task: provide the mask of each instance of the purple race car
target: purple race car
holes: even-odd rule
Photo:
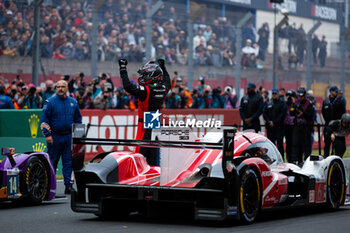
[[[51,200],[55,197],[56,185],[56,176],[48,154],[43,152],[15,153],[15,148],[2,148],[2,155],[6,156],[0,164],[0,201],[5,200],[22,200],[34,204],[38,204],[45,200]]]

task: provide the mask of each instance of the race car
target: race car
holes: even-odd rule
[[[15,148],[2,148],[2,153],[5,157],[0,164],[0,201],[10,200],[20,202],[31,204],[39,204],[44,200],[51,200],[55,197],[56,183],[56,176],[48,154],[44,152],[15,153]]]
[[[74,212],[93,213],[98,216],[127,216],[131,213],[150,213],[154,211],[173,211],[178,207],[181,214],[191,209],[195,220],[222,220],[234,218],[246,223],[252,223],[261,211],[268,209],[281,207],[325,205],[330,209],[337,209],[344,204],[348,182],[345,167],[342,159],[338,156],[333,155],[326,158],[318,155],[312,155],[300,166],[284,162],[278,150],[272,142],[262,135],[251,132],[238,132],[234,129],[224,129],[222,133],[217,131],[207,133],[204,137],[193,142],[120,140],[87,138],[81,133],[85,130],[83,126],[77,126],[81,135],[73,134],[73,166],[78,190],[72,194],[71,207]],[[96,155],[88,164],[84,165],[84,148],[86,144],[103,146],[110,145],[129,145],[160,148],[160,161],[158,166],[150,166],[142,154],[122,151],[107,152]]]

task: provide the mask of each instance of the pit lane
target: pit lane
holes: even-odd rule
[[[118,220],[114,219],[108,220],[101,219],[91,214],[74,213],[70,208],[70,199],[63,196],[63,184],[59,180],[57,193],[59,197],[52,201],[46,202],[39,206],[21,206],[13,204],[10,202],[0,202],[0,232],[4,233],[21,232],[44,232],[57,233],[62,232],[66,233],[73,232],[99,232],[156,233],[197,233],[209,232],[212,233],[235,232],[261,232],[278,233],[282,232],[325,233],[334,232],[341,233],[349,232],[350,206],[344,206],[338,211],[328,212],[318,208],[287,209],[283,210],[263,212],[261,218],[251,225],[242,225],[237,222],[222,222],[193,221],[182,216],[172,217],[167,216],[161,217],[146,218],[141,216],[135,215],[123,220]]]

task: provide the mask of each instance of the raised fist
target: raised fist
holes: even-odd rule
[[[165,64],[165,60],[163,59],[158,59],[157,61],[158,63],[161,68],[164,67]]]
[[[128,63],[129,62],[125,59],[119,59],[118,61],[120,68],[126,68],[126,67]]]

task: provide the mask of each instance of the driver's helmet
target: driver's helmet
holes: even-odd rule
[[[263,147],[253,147],[255,148],[251,148],[246,154],[246,156],[253,157],[258,157],[264,160],[267,164],[271,164],[272,163],[271,158],[268,156],[267,151],[268,153],[268,149]]]
[[[154,61],[150,61],[148,62],[142,66],[140,68],[137,72],[139,76],[138,81],[140,85],[152,84],[153,83],[161,82],[163,78],[163,72],[159,65]]]

